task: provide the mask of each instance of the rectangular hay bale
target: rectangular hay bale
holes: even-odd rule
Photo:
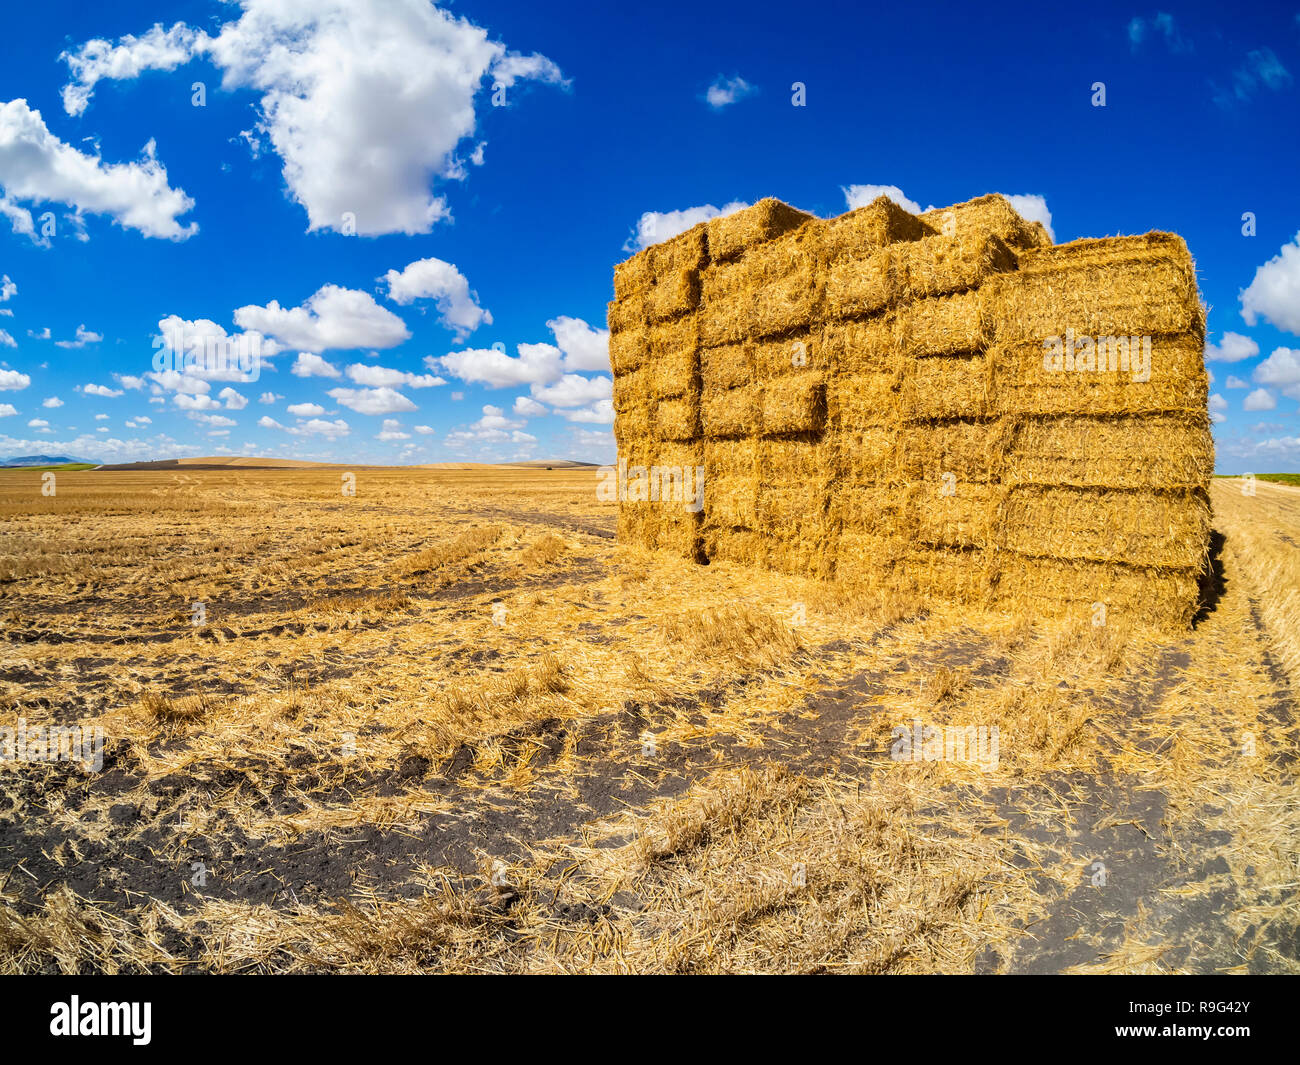
[[[1009,491],[1004,505],[1000,541],[1005,548],[1021,555],[1085,561],[1117,562],[1135,566],[1183,569],[1202,567],[1206,558],[1210,526],[1210,506],[1202,491],[1113,490],[1054,486],[1019,486]]]
[[[899,309],[896,324],[896,345],[908,357],[979,352],[985,348],[988,337],[983,310],[984,303],[979,290],[971,290],[944,297],[918,300]]]
[[[780,435],[821,431],[826,421],[826,403],[825,380],[821,374],[809,372],[771,380],[763,386],[761,412],[762,430],[765,435]]]
[[[842,259],[859,260],[893,243],[917,240],[935,231],[920,218],[883,195],[866,205],[829,220],[826,224],[823,240],[823,253],[826,262],[832,263]]]
[[[707,223],[708,251],[713,262],[721,262],[737,258],[754,247],[796,229],[813,220],[813,216],[773,198],[765,198],[752,206],[711,220]]]
[[[701,422],[703,434],[708,437],[735,437],[757,435],[762,429],[762,386],[755,384],[719,391],[708,391],[703,394],[701,405]]]
[[[1003,460],[1002,479],[1009,484],[1050,484],[1113,489],[1136,488],[1205,488],[1213,474],[1215,451],[1208,418],[1204,413],[1101,416],[1069,414],[1019,418]]]
[[[913,300],[946,295],[977,287],[996,274],[1017,270],[1017,257],[998,237],[959,232],[953,236],[939,235],[911,243],[898,245],[891,249],[896,258],[894,269],[894,281],[899,298]]]
[[[1009,247],[1015,249],[1028,249],[1051,243],[1041,223],[1029,223],[1017,212],[1006,198],[998,194],[990,194],[945,208],[937,208],[920,214],[920,219],[939,234],[947,236],[996,236]]]
[[[1112,563],[1024,557],[1011,552],[1001,552],[993,598],[993,607],[1025,616],[1068,617],[1088,623],[1101,616],[1097,605],[1105,607],[1105,623],[1130,622],[1137,626],[1179,630],[1188,628],[1199,603],[1199,582],[1196,570],[1145,569]]]
[[[962,418],[971,419],[982,418],[990,412],[990,389],[988,361],[983,355],[969,356],[939,356],[914,359],[909,362],[901,379],[899,409],[903,419],[918,420]]]
[[[1071,331],[1075,336],[1156,336],[1170,334],[1204,335],[1204,314],[1197,289],[1194,264],[1183,240],[1170,234],[1151,233],[1144,236],[1086,240],[1032,250],[1020,256],[1020,269],[996,280],[996,337],[1000,340],[1039,340]]]
[[[897,345],[895,321],[893,315],[885,314],[861,320],[851,320],[828,323],[822,333],[821,344],[822,359],[831,373],[895,372],[899,365],[899,350]]]
[[[857,431],[875,427],[896,425],[898,421],[898,390],[899,379],[895,373],[846,373],[833,376],[828,383],[826,396],[828,424],[838,431]]]
[[[958,482],[988,483],[999,478],[1002,471],[1002,456],[1008,444],[1012,426],[1004,419],[982,420],[957,419],[905,424],[898,431],[898,472],[904,480],[942,483],[945,474],[950,474]]]
[[[1076,368],[1057,367],[1056,347],[1033,341],[995,344],[990,350],[996,404],[1000,413],[1020,415],[1074,414],[1086,412],[1095,416],[1169,412],[1204,413],[1208,403],[1208,378],[1205,371],[1203,340],[1193,334],[1147,338],[1107,338],[1099,353],[1093,337],[1073,338],[1067,334],[1062,341],[1094,340],[1090,354],[1087,349],[1076,353]]]

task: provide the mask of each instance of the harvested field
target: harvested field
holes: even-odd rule
[[[1212,564],[1191,629],[1173,633],[1081,620],[975,607],[900,586],[872,591],[751,564],[761,550],[789,550],[776,533],[789,504],[744,487],[747,472],[803,464],[806,477],[843,462],[772,438],[704,441],[702,458],[731,470],[727,504],[757,524],[657,529],[707,545],[712,565],[613,539],[627,515],[597,497],[597,473],[571,469],[356,469],[356,497],[340,496],[340,469],[185,469],[59,472],[57,497],[42,497],[39,472],[1,470],[0,729],[103,728],[102,767],[36,760],[0,764],[0,972],[33,972],[1300,972],[1300,803],[1295,780],[1300,669],[1300,491],[1260,480],[1252,497],[1228,477],[1210,485]],[[885,493],[878,504],[926,533],[877,550],[930,588],[965,579],[971,510],[940,524]],[[1051,449],[1036,449],[1044,466],[1021,466],[1017,490],[1063,492]],[[929,470],[927,455],[907,447],[890,470]]]
[[[634,256],[615,270],[615,301],[610,303],[617,441],[630,478],[672,467],[688,452],[707,484],[701,513],[683,519],[680,500],[627,491],[621,532],[631,543],[675,548],[688,558],[736,560],[855,585],[867,592],[906,593],[1083,622],[1099,609],[1132,626],[1187,631],[1209,566],[1209,483],[1214,463],[1204,362],[1205,318],[1191,257],[1181,238],[1163,232],[1052,245],[1042,224],[1029,224],[999,195],[914,216],[885,197],[825,222],[772,199],[703,224]],[[729,456],[742,441],[782,457],[741,470]],[[648,419],[646,407],[665,395],[675,397]],[[658,295],[664,285],[677,294],[669,311]]]

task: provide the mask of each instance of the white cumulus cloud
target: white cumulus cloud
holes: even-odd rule
[[[409,263],[402,271],[389,270],[382,280],[387,283],[389,299],[400,305],[408,305],[419,299],[428,299],[436,302],[440,322],[462,340],[481,325],[492,323],[491,313],[479,306],[476,294],[469,287],[467,279],[454,265],[437,258],[426,258]]]
[[[183,190],[171,188],[165,168],[157,160],[153,141],[148,142],[138,163],[109,163],[64,143],[48,129],[39,111],[32,110],[23,98],[0,104],[0,189],[13,230],[37,239],[29,210],[19,204],[41,205],[60,202],[79,213],[105,214],[124,228],[135,229],[146,236],[182,240],[197,232],[197,223],[181,224],[177,219],[191,210],[195,203]]]
[[[414,403],[408,398],[390,387],[359,389],[336,388],[329,390],[327,394],[339,404],[359,413],[373,415],[412,411],[417,409]]]
[[[100,80],[136,78],[144,69],[172,70],[191,56],[208,58],[222,73],[222,88],[259,93],[256,128],[248,132],[249,140],[267,140],[281,159],[288,191],[307,212],[310,229],[354,230],[357,234],[423,233],[450,214],[444,197],[431,191],[435,182],[463,179],[467,169],[460,146],[478,130],[478,109],[496,85],[510,91],[520,82],[563,83],[560,69],[545,56],[513,52],[481,28],[424,0],[242,0],[240,17],[220,25],[213,36],[182,23],[119,41],[91,40],[64,55],[72,80],[64,92],[64,106],[72,114],[84,109]],[[473,157],[481,159],[481,145],[473,145]]]
[[[369,293],[326,284],[299,307],[285,308],[274,300],[265,306],[247,305],[234,311],[234,320],[241,328],[275,338],[286,347],[317,353],[330,349],[391,348],[407,340],[410,334],[401,318],[377,304]]]
[[[1240,293],[1242,316],[1248,325],[1254,325],[1261,318],[1268,320],[1278,328],[1300,336],[1300,232],[1295,239],[1282,247],[1279,254],[1258,268],[1250,285]]]

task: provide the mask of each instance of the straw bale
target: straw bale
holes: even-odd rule
[[[638,326],[611,333],[609,347],[611,367],[615,375],[625,374],[639,368],[648,361],[651,356],[649,345],[649,338],[645,328]]]
[[[754,476],[707,476],[705,484],[705,520],[710,527],[743,528],[754,528],[759,525],[758,512],[758,482]]]
[[[944,295],[977,287],[987,279],[999,273],[1016,270],[1017,256],[996,236],[959,232],[954,236],[934,236],[910,243],[897,245],[889,250],[894,257],[893,275],[896,297],[911,300]]]
[[[1040,341],[1051,336],[1063,336],[1068,328],[1077,336],[1191,334],[1204,336],[1204,314],[1197,291],[1194,264],[1181,237],[1155,232],[1143,236],[1085,240],[1028,251],[1021,255],[1019,271],[999,278],[995,284],[996,337],[1000,340],[1029,339]]]
[[[811,371],[768,381],[762,390],[762,432],[767,435],[781,435],[819,431],[824,427],[826,419],[826,393],[823,375]]]
[[[705,482],[704,489],[704,520],[709,527],[743,527],[753,529],[758,527],[757,506],[759,484],[758,443],[755,439],[706,441],[704,447]]]
[[[612,400],[615,411],[620,412],[636,406],[648,407],[651,398],[650,387],[652,368],[647,366],[640,369],[615,375],[612,387]]]
[[[826,262],[831,263],[843,259],[856,261],[893,243],[917,240],[935,231],[923,221],[883,195],[867,205],[839,216],[826,223],[823,241],[823,254]]]
[[[741,439],[705,440],[701,446],[706,468],[706,477],[747,475],[753,477],[756,485],[759,471],[759,439],[751,437]]]
[[[700,402],[698,394],[689,395],[661,401],[656,405],[654,415],[654,425],[655,435],[662,440],[679,442],[693,440],[701,435],[701,419]]]
[[[753,205],[732,214],[710,220],[707,224],[709,257],[716,263],[736,258],[755,246],[771,240],[812,220],[813,216],[773,198],[766,198]]]
[[[659,321],[696,311],[699,306],[701,284],[699,270],[684,268],[664,276],[645,297],[645,316],[650,321]]]
[[[904,480],[942,483],[947,473],[961,483],[988,483],[999,478],[1003,468],[1003,456],[1010,444],[1013,428],[1008,419],[978,420],[958,419],[945,421],[905,424],[897,432],[897,455],[898,473]]]
[[[697,560],[703,560],[703,529],[700,515],[682,511],[677,508],[652,507],[646,511],[650,542],[649,546],[681,556]]]
[[[830,379],[827,389],[827,421],[836,431],[855,431],[885,425],[895,425],[898,420],[898,376],[892,372],[839,373]]]
[[[895,329],[896,346],[909,357],[977,352],[985,347],[988,335],[982,309],[984,302],[978,289],[945,297],[917,300],[898,311]]]
[[[1054,352],[1040,341],[996,344],[991,350],[993,385],[998,411],[1013,414],[1077,414],[1108,415],[1170,412],[1205,413],[1208,400],[1208,378],[1205,372],[1203,339],[1195,335],[1149,337],[1149,360],[1144,338],[1122,338],[1126,343],[1118,348],[1108,343],[1096,344],[1078,349],[1075,369],[1048,368]],[[1085,339],[1066,334],[1061,343],[1081,344]],[[1129,351],[1128,370],[1121,369]]]
[[[802,439],[764,439],[758,446],[758,528],[778,540],[820,544],[824,550],[830,536],[828,511],[833,470],[832,462],[833,443]]]
[[[653,547],[647,522],[647,508],[621,503],[617,510],[616,528],[618,543],[649,547]]]
[[[1163,414],[1104,417],[1073,415],[1020,418],[1006,453],[1001,474],[1004,482],[1089,486],[1109,489],[1205,487],[1213,474],[1214,446],[1207,415],[1202,411],[1189,414]]]
[[[1044,247],[1051,246],[1054,242],[1049,232],[1044,224],[1039,221],[1030,222],[1030,228],[1033,240],[1031,247]]]
[[[615,281],[616,303],[640,304],[639,314],[629,308],[627,315],[635,315],[642,320],[659,321],[690,312],[698,308],[701,288],[700,272],[708,262],[704,224],[700,224],[692,229],[640,253],[616,270]],[[616,317],[621,327],[627,327],[629,320],[621,310]],[[611,329],[616,316],[612,304],[610,313]]]
[[[908,541],[899,536],[845,527],[838,536],[834,552],[836,578],[850,583],[881,587],[897,586],[901,574],[901,561],[909,551]]]
[[[706,556],[711,560],[731,562],[747,566],[766,567],[769,538],[756,530],[745,528],[706,527],[704,534],[704,548]]]
[[[916,510],[911,504],[909,489],[895,485],[862,484],[836,481],[830,490],[829,520],[832,526],[842,531],[868,532],[875,535],[896,537],[908,543],[914,542],[916,534]]]
[[[818,268],[820,226],[811,224],[755,247],[737,261],[711,265],[702,276],[703,308],[702,337],[708,346],[731,343],[747,338],[777,335],[808,326],[817,316],[821,290]]]
[[[787,375],[797,375],[826,369],[821,329],[810,332],[795,332],[779,339],[754,339],[749,345],[756,379],[765,381]]]
[[[982,550],[945,547],[918,547],[907,552],[896,568],[901,586],[921,597],[984,606],[992,600],[992,584],[990,576],[990,557]]]
[[[644,295],[636,295],[609,302],[607,310],[607,323],[612,334],[640,328],[646,324],[647,319]]]
[[[1094,603],[1105,604],[1107,625],[1124,620],[1142,626],[1184,630],[1189,626],[1198,604],[1198,571],[1143,568],[1110,563],[1022,557],[1011,552],[1001,552],[993,601],[994,607],[1024,616],[1072,616],[1080,620],[1091,620],[1095,615]]]
[[[700,351],[697,346],[679,345],[664,345],[656,350],[652,342],[652,359],[646,367],[650,395],[659,399],[680,396],[690,393],[698,393],[700,385]]]
[[[893,425],[879,425],[873,427],[836,431],[831,438],[834,449],[832,457],[836,479],[850,484],[871,485],[891,483],[898,478],[901,457],[900,434]]]
[[[655,436],[655,426],[650,407],[643,405],[632,405],[616,411],[613,429],[621,453],[626,457],[629,448],[636,444],[645,443]]]
[[[830,577],[834,570],[833,541],[828,530],[823,526],[799,528],[797,535],[791,536],[787,530],[780,535],[766,535],[765,564],[778,572],[822,578]]]
[[[984,355],[969,356],[937,356],[910,360],[902,376],[899,401],[900,413],[906,419],[981,418],[990,412],[988,360]]]
[[[708,437],[750,436],[760,432],[762,424],[762,409],[763,391],[761,386],[755,384],[719,391],[705,391],[702,398],[702,432]]]
[[[946,236],[996,236],[1009,247],[1015,249],[1026,249],[1040,246],[1047,233],[1040,223],[1029,223],[1013,208],[1008,200],[999,194],[989,194],[950,207],[933,209],[921,214],[920,219],[936,232]]]
[[[885,314],[861,320],[855,320],[827,323],[822,335],[821,353],[827,367],[832,373],[895,372],[899,366],[894,316]]]
[[[959,480],[913,485],[909,495],[909,505],[913,511],[917,542],[924,545],[964,548],[972,547],[985,548],[992,544],[997,523],[996,519],[1001,493],[999,486]]]
[[[900,249],[912,246],[907,244],[886,247],[862,259],[845,259],[831,265],[826,272],[825,303],[827,314],[833,318],[864,317],[882,311],[893,304],[901,287],[897,279]]]
[[[1205,562],[1210,526],[1210,507],[1203,491],[1104,490],[1054,486],[1020,486],[1008,492],[1002,521],[1001,542],[1005,548],[1026,556],[1124,563],[1132,565],[1179,569],[1200,567]]]
[[[752,347],[749,341],[702,349],[700,357],[702,389],[707,393],[716,392],[751,384],[757,379]]]

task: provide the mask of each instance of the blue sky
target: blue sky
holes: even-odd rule
[[[1300,5],[1142,7],[1093,3],[1068,11],[1005,4],[994,13],[918,4],[872,11],[855,4],[612,5],[461,2],[438,9],[425,0],[319,1],[304,22],[294,1],[21,5],[6,11],[0,96],[0,455],[59,452],[106,461],[233,453],[377,463],[613,456],[604,324],[614,265],[637,245],[733,205],[772,195],[827,217],[884,187],[922,208],[1000,191],[1049,222],[1057,241],[1166,228],[1184,235],[1196,259],[1209,315],[1216,437],[1221,472],[1300,469],[1300,87]],[[161,334],[176,346],[228,335],[265,355],[257,381],[156,369]],[[792,106],[793,83],[804,83],[806,107]],[[1094,83],[1105,83],[1105,107],[1093,106]]]

